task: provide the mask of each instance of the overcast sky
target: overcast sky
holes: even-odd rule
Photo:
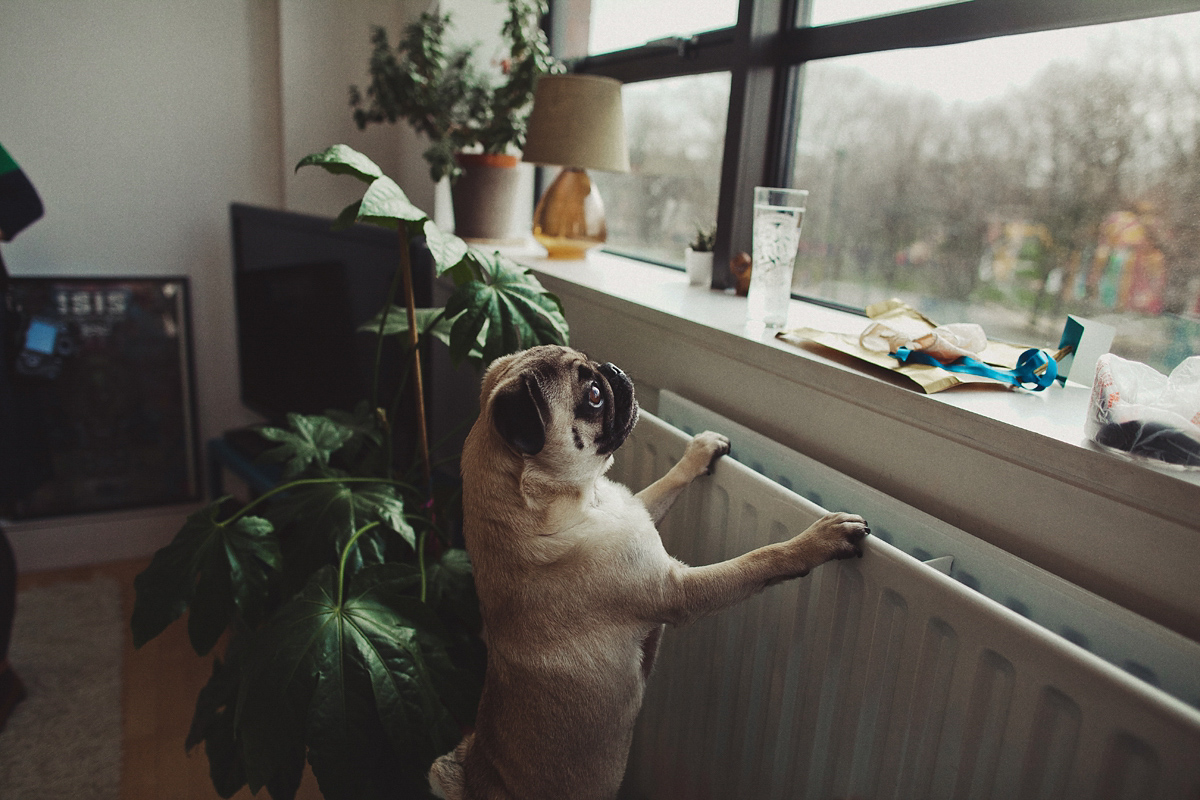
[[[887,82],[935,92],[948,101],[978,101],[1005,93],[1009,88],[1023,86],[1043,67],[1055,60],[1079,60],[1095,49],[1102,51],[1115,33],[1149,38],[1155,31],[1172,31],[1185,37],[1200,62],[1200,12],[1161,18],[997,38],[960,45],[892,51],[844,59]],[[644,0],[592,0],[593,14],[591,52],[602,52],[634,46],[657,38],[731,26],[736,22],[737,0],[693,0],[687,3],[648,3]],[[813,25],[876,15],[931,4],[906,0],[817,0],[813,12]],[[630,19],[638,19],[637,26],[628,25]]]

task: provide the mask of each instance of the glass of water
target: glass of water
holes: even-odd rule
[[[753,261],[748,297],[748,323],[769,328],[783,327],[786,323],[795,260],[798,248],[808,191],[782,188],[756,187],[754,191],[754,211],[752,241]]]

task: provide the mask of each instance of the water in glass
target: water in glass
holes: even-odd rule
[[[748,299],[748,321],[770,327],[782,327],[786,322],[794,264],[799,242],[804,208],[756,203],[754,210],[753,237],[752,241],[753,263]]]

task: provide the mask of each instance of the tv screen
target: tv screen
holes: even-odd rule
[[[399,237],[394,231],[364,224],[335,232],[330,218],[235,203],[231,205],[231,218],[242,403],[276,424],[289,412],[316,414],[332,408],[351,410],[358,401],[370,396],[376,337],[357,330],[383,307],[399,262]],[[418,307],[431,305],[432,263],[422,241],[412,243],[414,290]],[[381,405],[389,406],[396,391],[403,353],[394,340],[385,347],[384,360],[390,367],[381,388]],[[412,401],[405,396],[402,410]]]

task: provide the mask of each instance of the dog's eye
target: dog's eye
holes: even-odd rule
[[[600,387],[597,383],[593,382],[590,387],[588,393],[588,401],[591,406],[595,408],[599,408],[602,406],[604,401],[602,391]]]

